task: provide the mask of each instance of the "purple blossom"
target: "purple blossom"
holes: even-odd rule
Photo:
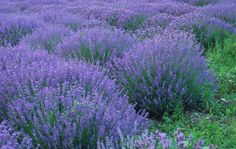
[[[58,26],[51,26],[43,27],[39,28],[30,35],[29,35],[22,39],[21,43],[19,44],[27,45],[33,50],[43,49],[47,51],[48,53],[52,53],[57,45],[58,44],[66,37],[72,34],[72,32],[68,29],[63,26],[56,25]]]
[[[197,27],[199,28],[203,27],[207,27],[208,30],[209,28],[209,32],[214,31],[214,29],[222,29],[229,32],[234,33],[235,31],[234,27],[231,25],[219,19],[215,18],[209,17],[206,15],[197,11],[196,12],[190,13],[186,15],[184,15],[176,19],[170,23],[166,30],[171,30],[175,29],[180,30],[191,32],[193,31],[193,27]]]
[[[4,14],[6,15],[0,14],[0,46],[6,46],[10,45],[13,46],[17,45],[20,40],[25,36],[28,34],[30,34],[42,23],[40,23],[36,20],[34,18],[30,18],[25,16],[16,15]]]
[[[222,20],[231,24],[235,27],[236,27],[236,10],[234,8],[236,7],[236,3],[232,1],[228,0],[229,1],[225,0],[227,1],[223,1],[213,5],[209,5],[204,7],[201,9],[200,8],[201,13],[208,15],[208,16],[217,18]]]
[[[217,3],[219,0],[175,0],[178,1],[191,4],[192,5],[201,6],[211,4]]]
[[[130,48],[135,44],[136,44],[137,40],[126,33],[120,30],[116,29],[113,31],[109,29],[97,27],[98,28],[78,30],[78,32],[71,36],[65,39],[62,43],[58,45],[56,52],[59,56],[65,57],[67,59],[74,59],[83,60],[94,64],[98,63],[103,65],[108,61],[112,60],[115,57],[120,57],[122,56],[124,51],[126,51]]]
[[[24,90],[30,91],[27,89],[31,87],[31,91],[27,94],[34,95],[36,91],[34,88],[54,87],[64,82],[68,82],[71,84],[76,81],[82,84],[87,90],[89,93],[96,85],[96,89],[105,97],[109,97],[113,95],[113,93],[117,92],[117,88],[115,85],[114,81],[110,80],[102,71],[101,69],[96,66],[94,66],[80,62],[76,62],[70,61],[66,62],[58,57],[49,55],[45,52],[41,50],[33,52],[33,51],[23,47],[16,47],[14,48],[4,48],[0,49],[1,53],[0,58],[0,97],[2,99],[0,102],[1,108],[0,113],[1,117],[5,117],[6,107],[4,106],[6,102],[20,96]]]
[[[169,110],[174,109],[178,103],[186,110],[191,110],[198,107],[199,109],[199,104],[203,102],[203,98],[208,98],[203,96],[205,95],[206,88],[208,88],[207,93],[214,94],[215,90],[215,78],[212,72],[208,68],[205,59],[202,55],[198,45],[193,41],[191,41],[191,37],[182,33],[176,33],[180,36],[175,36],[170,33],[165,36],[157,37],[156,40],[145,43],[141,45],[138,45],[125,53],[123,58],[114,60],[113,71],[119,83],[127,92],[130,102],[137,104],[137,108],[146,109],[152,117],[157,118],[169,109]]]
[[[0,148],[3,149],[12,149],[16,148],[21,149],[28,149],[32,148],[32,143],[30,138],[26,136],[21,132],[15,132],[13,128],[10,126],[8,121],[5,120],[1,122],[0,127]]]
[[[94,88],[89,95],[86,95],[87,90],[85,87],[81,87],[79,83],[74,83],[72,86],[68,81],[55,88],[46,88],[40,91],[34,96],[24,96],[9,103],[9,118],[14,125],[22,128],[29,133],[33,140],[34,144],[40,143],[41,146],[45,148],[57,148],[61,147],[66,148],[93,148],[97,145],[97,140],[104,140],[106,136],[115,141],[120,137],[117,131],[118,127],[124,135],[132,135],[139,134],[144,129],[148,127],[149,123],[144,114],[138,115],[135,111],[133,106],[128,103],[126,97],[121,97],[114,93],[113,96],[105,99],[103,97],[95,87]]]
[[[161,35],[166,27],[167,27],[170,22],[174,20],[175,17],[172,16],[164,13],[159,13],[151,17],[149,17],[139,29],[135,31],[135,33],[139,38],[144,39],[149,38],[153,38],[154,36]]]
[[[185,141],[185,137],[184,134],[179,130],[181,129],[177,129],[174,134],[177,146],[182,149],[187,149],[187,143],[186,145],[187,141],[186,139]]]
[[[54,25],[59,25],[57,24],[63,25],[67,27],[73,31],[77,31],[79,29],[85,28],[89,28],[97,26],[104,26],[106,25],[102,22],[97,20],[89,20],[77,15],[72,14],[63,9],[63,11],[59,11],[51,10],[41,12],[36,14],[39,18],[41,20]]]

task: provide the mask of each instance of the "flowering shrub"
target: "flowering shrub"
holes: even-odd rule
[[[12,49],[1,49],[1,62],[1,88],[0,92],[1,98],[1,118],[8,118],[15,127],[24,129],[25,133],[29,134],[35,145],[40,144],[42,147],[53,148],[61,147],[76,148],[96,145],[96,140],[105,136],[114,137],[115,141],[117,138],[116,129],[120,127],[125,134],[135,134],[140,132],[143,128],[147,128],[149,122],[143,117],[138,115],[132,106],[128,104],[126,97],[120,97],[120,94],[116,87],[114,82],[106,77],[97,67],[82,63],[66,62],[60,59],[49,55],[42,51],[31,52],[21,47],[16,47]]]
[[[230,34],[234,34],[235,30],[232,25],[229,24],[216,18],[212,18],[200,13],[192,13],[177,19],[177,20],[172,21],[166,29],[167,30],[175,29],[180,30],[181,30],[193,33],[201,44],[207,49],[211,48],[215,46],[216,42],[222,43],[226,37],[227,38]]]
[[[9,45],[13,46],[17,45],[20,40],[25,36],[28,34],[32,33],[35,28],[37,28],[37,25],[38,27],[40,23],[35,20],[34,19],[23,16],[15,15],[16,16],[10,15],[1,15],[0,13],[0,46],[5,46]]]
[[[21,132],[15,132],[9,124],[9,122],[5,120],[0,124],[0,148],[3,149],[11,149],[15,148],[22,149],[28,149],[32,148],[32,143],[30,138],[26,136]]]
[[[25,2],[20,2],[14,3],[16,2],[10,2],[6,0],[2,0],[1,2],[0,13],[6,13],[4,14],[11,13],[17,13],[21,12],[25,10],[29,7],[29,4]]]
[[[0,118],[5,118],[7,110],[5,105],[10,101],[21,96],[24,92],[24,90],[31,90],[30,94],[33,96],[38,92],[34,90],[34,87],[40,88],[49,87],[53,87],[58,86],[60,83],[67,82],[73,84],[76,80],[81,86],[86,88],[88,94],[95,86],[99,93],[105,97],[110,97],[117,92],[117,88],[115,85],[114,81],[110,80],[107,76],[102,73],[98,67],[85,64],[81,62],[76,63],[71,61],[65,62],[57,57],[48,55],[46,52],[40,50],[40,51],[33,52],[22,47],[17,47],[12,49],[2,48],[0,54],[1,52],[0,59],[0,98],[1,98],[0,103],[1,108],[0,113]]]
[[[236,5],[233,1],[227,0],[229,1],[225,0],[227,1],[223,1],[213,5],[209,5],[204,7],[200,10],[201,12],[202,13],[210,16],[213,17],[220,19],[233,25],[234,25],[235,28],[236,26],[236,10],[234,9],[236,6]]]
[[[149,123],[145,118],[137,114],[132,106],[128,104],[127,99],[114,94],[113,97],[104,100],[100,93],[96,91],[96,86],[92,93],[86,96],[87,89],[82,87],[78,83],[73,86],[66,82],[55,88],[46,88],[34,96],[25,96],[15,100],[9,104],[9,111],[10,119],[14,125],[24,129],[31,137],[36,146],[38,142],[42,148],[95,148],[98,139],[104,140],[105,136],[111,137],[113,141],[117,141],[118,137],[117,129],[120,128],[124,135],[133,134],[137,134],[145,128],[147,128]]]
[[[205,5],[217,3],[219,0],[178,0],[176,1],[181,1],[187,3],[198,6],[204,6]]]
[[[29,45],[30,48],[34,50],[41,49],[43,49],[47,51],[48,53],[52,53],[55,49],[56,45],[62,42],[63,38],[72,34],[70,30],[62,26],[48,26],[45,28],[46,27],[42,27],[33,32],[32,34],[27,36],[23,39],[22,40],[22,44],[25,45]]]
[[[175,17],[172,16],[164,13],[159,13],[161,14],[157,14],[147,19],[144,23],[139,29],[135,31],[135,33],[138,37],[142,39],[151,38],[155,37],[157,35],[161,35],[166,27],[167,27],[170,22],[174,20]]]
[[[153,118],[160,118],[164,112],[172,111],[178,105],[182,106],[186,110],[199,109],[206,99],[208,100],[213,94],[215,82],[214,75],[210,72],[204,58],[199,50],[196,46],[194,42],[187,42],[190,40],[186,34],[176,33],[180,36],[164,36],[156,39],[156,41],[137,46],[125,53],[124,57],[120,59],[116,59],[114,63],[114,73],[119,83],[127,92],[130,102],[137,104],[137,108],[146,109]],[[188,43],[190,44],[183,44]]]
[[[127,50],[135,44],[137,40],[126,33],[120,30],[115,30],[113,31],[105,28],[101,28],[97,27],[98,28],[88,29],[84,29],[79,31],[70,37],[66,38],[62,43],[58,45],[56,53],[61,56],[66,58],[67,59],[71,58],[74,59],[83,60],[94,64],[98,62],[99,64],[103,65],[108,61],[109,61],[115,57],[119,57],[123,55],[123,52]]]
[[[38,16],[41,20],[54,25],[59,25],[57,24],[63,25],[67,27],[73,31],[77,31],[79,29],[84,28],[88,28],[98,26],[105,26],[103,22],[96,20],[89,20],[84,18],[80,16],[74,15],[64,11],[58,11],[51,10],[47,11],[44,11],[36,15],[38,15]]]

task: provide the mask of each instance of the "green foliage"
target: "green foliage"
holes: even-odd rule
[[[193,140],[203,139],[205,144],[212,144],[216,145],[220,148],[232,148],[236,146],[236,118],[230,117],[218,117],[216,116],[197,113],[187,114],[181,114],[177,113],[170,117],[168,116],[164,117],[162,122],[160,122],[155,126],[150,129],[155,130],[157,129],[166,132],[170,135],[178,128],[180,128],[186,135],[187,136],[192,136]]]
[[[194,5],[198,6],[202,6],[206,5],[217,2],[217,0],[200,0],[196,1]]]
[[[123,27],[126,31],[131,31],[132,32],[136,30],[142,25],[143,25],[146,19],[147,18],[143,15],[141,15],[133,17],[124,24]]]
[[[32,33],[32,29],[30,28],[20,26],[18,27],[12,26],[14,27],[11,27],[7,28],[4,32],[0,31],[0,46],[5,46],[9,45],[13,46],[17,45],[22,38],[28,34]]]
[[[118,22],[118,19],[116,17],[112,17],[107,20],[108,24],[108,25],[112,26],[116,26]]]
[[[87,62],[89,62],[95,64],[99,61],[102,66],[103,63],[104,65],[107,60],[108,62],[109,57],[111,54],[111,50],[109,49],[105,49],[103,50],[105,51],[101,52],[99,47],[95,48],[93,52],[89,47],[88,47],[84,45],[83,45],[80,47],[81,51],[79,52],[75,51],[71,54],[70,55],[71,58],[80,58],[86,61]]]
[[[50,53],[51,53],[55,50],[54,49],[58,43],[62,41],[61,37],[58,37],[54,36],[56,37],[51,37],[48,39],[44,41],[42,41],[42,47],[44,47],[44,49],[48,51]]]
[[[230,36],[232,37],[228,38],[225,40],[223,48],[222,49],[220,44],[216,44],[215,48],[211,49],[208,53],[207,56],[209,60],[210,66],[213,68],[217,75],[217,77],[219,81],[219,87],[218,96],[233,94],[235,94],[236,92],[236,36]]]
[[[213,48],[217,45],[221,47],[222,48],[224,44],[225,39],[227,39],[230,35],[231,34],[223,29],[212,26],[209,26],[203,25],[201,26],[193,26],[193,31],[195,35],[195,36],[200,43],[206,48],[204,49],[209,49]]]

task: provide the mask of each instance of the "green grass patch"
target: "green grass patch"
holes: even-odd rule
[[[143,15],[141,15],[133,17],[125,23],[123,27],[124,29],[124,30],[133,32],[138,29],[139,29],[140,26],[143,25],[147,17]]]
[[[193,32],[198,41],[203,45],[206,50],[214,48],[216,46],[220,46],[220,48],[223,48],[224,43],[227,38],[230,37],[231,34],[227,31],[223,30],[225,29],[218,28],[214,26],[211,26],[203,25],[201,26],[193,26]]]
[[[183,114],[179,115],[177,114],[170,117],[164,117],[162,122],[158,122],[151,130],[155,130],[157,129],[163,132],[167,132],[171,136],[177,128],[180,128],[186,136],[186,137],[190,136],[195,140],[203,139],[204,140],[204,144],[212,144],[216,145],[220,148],[234,148],[236,145],[236,118],[234,117],[226,117],[228,116],[220,117],[211,115],[196,113],[193,113],[189,114]]]

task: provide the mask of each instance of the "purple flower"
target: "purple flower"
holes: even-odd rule
[[[192,40],[192,36],[182,33],[168,32],[164,36],[156,37],[155,40],[137,46],[126,52],[123,58],[114,60],[113,71],[119,83],[127,92],[130,102],[137,104],[137,108],[146,109],[152,117],[157,118],[161,116],[168,109],[175,109],[176,105],[179,104],[186,110],[190,110],[194,108],[199,108],[199,103],[202,103],[207,88],[209,88],[210,94],[214,94],[215,90],[215,78],[213,73],[209,70],[204,57],[201,55],[202,51],[196,41]]]
[[[57,25],[63,25],[66,27],[67,27],[73,31],[77,31],[79,29],[85,28],[89,28],[97,26],[105,26],[105,24],[103,22],[96,20],[93,19],[91,20],[86,19],[80,16],[76,15],[66,12],[67,11],[63,9],[63,10],[58,11],[50,10],[44,11],[36,14],[37,17],[41,20],[50,24]]]
[[[132,135],[139,134],[144,129],[148,127],[149,123],[143,114],[140,115],[136,113],[133,106],[128,104],[127,99],[114,93],[112,97],[105,98],[99,93],[100,91],[95,88],[86,95],[87,89],[79,84],[75,83],[72,85],[66,82],[55,88],[46,88],[40,91],[34,96],[25,96],[17,99],[8,104],[9,106],[9,115],[12,125],[22,128],[30,134],[35,145],[39,142],[42,147],[51,148],[57,148],[61,147],[66,148],[85,148],[89,147],[94,148],[97,144],[97,139],[105,141],[106,136],[117,142],[119,135],[117,131],[118,127],[124,135]]]
[[[234,8],[236,7],[236,3],[232,1],[228,0],[224,1],[223,1],[213,5],[209,5],[204,7],[201,9],[200,8],[201,13],[208,15],[208,16],[217,18],[222,20],[231,24],[235,27],[236,27],[236,10]]]
[[[73,59],[83,60],[94,64],[98,63],[103,65],[108,61],[112,60],[115,57],[120,57],[122,56],[124,51],[126,51],[135,44],[137,40],[126,33],[120,30],[116,30],[116,29],[113,31],[109,29],[97,27],[96,28],[79,30],[78,32],[71,36],[65,39],[62,43],[58,45],[56,53],[59,55],[68,59],[70,58]]]
[[[49,52],[47,53],[52,53],[55,49],[56,45],[62,42],[63,38],[72,34],[72,32],[68,29],[63,26],[59,26],[59,25],[57,26],[51,26],[43,27],[39,28],[30,35],[29,35],[22,39],[21,43],[19,44],[27,45],[33,50],[43,49],[47,51]]]
[[[41,23],[34,18],[30,18],[26,16],[17,15],[5,14],[6,15],[0,14],[0,46],[6,46],[10,45],[13,46],[17,45],[20,40],[25,36],[28,34],[31,34]]]
[[[80,62],[75,62],[71,61],[65,62],[64,60],[57,57],[48,55],[47,52],[40,50],[34,52],[24,47],[16,47],[14,48],[0,48],[1,53],[0,58],[0,97],[1,99],[0,104],[2,107],[0,111],[1,115],[5,113],[6,107],[4,106],[5,102],[6,102],[20,96],[25,90],[30,92],[27,94],[33,95],[38,91],[33,88],[55,87],[61,83],[66,82],[72,84],[76,81],[81,83],[86,89],[88,94],[96,85],[97,90],[105,97],[113,96],[113,93],[117,91],[117,88],[114,81],[110,80],[102,71],[99,67],[87,64]],[[30,88],[30,90],[27,89]]]
[[[29,149],[33,147],[32,144],[31,139],[29,137],[25,136],[25,134],[21,132],[15,132],[14,129],[10,126],[8,121],[5,120],[1,122],[0,127],[0,148],[3,149],[12,149],[16,148],[21,149]]]

